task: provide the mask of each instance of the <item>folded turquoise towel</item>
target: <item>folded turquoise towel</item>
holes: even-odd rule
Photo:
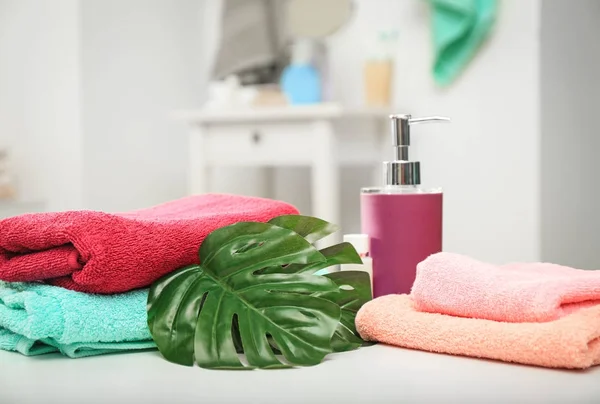
[[[440,85],[449,85],[462,71],[488,36],[495,22],[497,10],[497,0],[428,0],[432,6],[433,22],[433,35],[435,51],[435,57],[433,71],[435,81]]]
[[[53,352],[60,352],[66,356],[74,358],[115,352],[155,348],[147,324],[146,302],[148,293],[148,289],[113,295],[98,295],[76,292],[58,287],[36,283],[12,283],[0,282],[0,349],[20,352],[25,355],[36,355]]]

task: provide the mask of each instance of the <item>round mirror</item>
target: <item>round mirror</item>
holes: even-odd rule
[[[287,18],[289,33],[292,37],[301,38],[309,38],[318,39],[327,37],[334,33],[347,23],[352,15],[353,7],[352,0],[289,0],[287,4]]]

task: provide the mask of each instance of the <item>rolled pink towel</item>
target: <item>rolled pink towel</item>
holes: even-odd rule
[[[582,308],[600,303],[600,271],[589,271],[545,263],[518,263],[499,266],[484,263],[458,254],[443,252],[432,255],[418,265],[416,277],[411,292],[417,310],[427,312],[447,314],[457,316],[511,322],[543,322],[560,318]]]
[[[600,363],[600,306],[585,308],[555,321],[540,323],[510,323],[457,317],[440,314],[417,311],[408,295],[387,295],[368,302],[359,311],[356,318],[356,327],[363,339],[408,348],[433,352],[499,360],[509,362],[556,368],[587,368]]]

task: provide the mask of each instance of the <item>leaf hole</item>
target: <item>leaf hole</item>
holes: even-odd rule
[[[232,318],[231,331],[231,336],[237,353],[239,354],[243,354],[243,347],[239,326],[239,322],[238,313],[234,314]]]
[[[276,295],[276,294],[289,296],[290,295],[294,295],[298,293],[290,291],[285,290],[267,289],[265,289],[266,294],[267,293]]]
[[[234,251],[234,254],[240,254],[248,252],[254,249],[262,247],[265,243],[264,241],[259,242],[253,241],[248,243]]]
[[[271,334],[267,333],[266,336],[268,342],[273,354],[277,356],[282,355],[282,353],[277,343]],[[281,361],[281,358],[277,358],[280,359]]]
[[[198,317],[202,311],[203,307],[208,296],[208,292],[205,292],[202,297],[199,307],[197,315]]]
[[[243,366],[246,367],[251,367],[251,366],[245,354],[241,353],[242,354],[238,354],[238,358]]]
[[[343,285],[339,286],[339,289],[342,290],[346,290],[351,291],[349,290],[354,290],[356,289],[349,285]]]
[[[312,319],[318,318],[312,312],[303,310],[299,310],[300,313],[305,316]]]
[[[271,269],[270,267],[266,267],[257,270],[253,272],[253,275],[262,275],[267,271]]]

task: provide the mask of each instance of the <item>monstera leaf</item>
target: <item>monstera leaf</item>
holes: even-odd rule
[[[365,272],[361,271],[342,271],[324,275],[335,282],[339,289],[330,291],[313,293],[314,295],[331,301],[339,305],[341,310],[341,316],[331,341],[332,352],[345,352],[357,349],[362,346],[372,345],[372,343],[364,341],[359,335],[355,327],[355,319],[359,309],[367,302],[372,299],[372,294],[369,275]],[[273,348],[277,350],[276,344],[273,343]]]
[[[269,223],[291,230],[305,238],[309,243],[313,243],[325,237],[338,231],[338,226],[318,218],[309,216],[297,215],[283,215],[274,218],[269,221]]]
[[[341,309],[340,321],[332,338],[332,348],[334,352],[343,352],[356,349],[366,343],[359,337],[355,327],[355,318],[358,311],[365,303],[372,299],[372,293],[369,275],[361,271],[343,271],[324,275],[334,281],[338,286],[337,290],[315,293],[315,295],[332,301],[339,305]],[[337,226],[317,218],[305,216],[291,215],[275,217],[269,222],[294,231],[303,236],[308,241],[312,243],[337,231]],[[361,264],[362,260],[352,245],[348,243],[342,243],[320,250],[327,261],[308,264],[297,264],[286,267],[286,271],[296,273],[306,271],[314,272],[334,265],[345,264]]]
[[[293,215],[275,218],[269,223],[243,222],[216,230],[205,239],[199,251],[201,265],[188,266],[164,277],[151,286],[148,301],[148,321],[151,333],[161,353],[170,361],[186,365],[196,364],[206,368],[276,368],[290,366],[308,366],[318,364],[329,352],[347,350],[357,345],[349,320],[351,299],[343,286],[352,282],[335,277],[314,275],[315,271],[340,263],[361,262],[352,245],[342,243],[319,251],[311,244],[335,231],[336,227],[317,218]],[[239,353],[244,353],[246,365],[240,358]]]
[[[292,231],[272,224],[244,222],[218,229],[207,236],[200,249],[200,265],[193,265],[177,271],[161,279],[151,287],[148,300],[148,319],[151,333],[159,349],[165,358],[177,363],[191,365],[195,362],[203,368],[244,368],[237,354],[232,334],[233,322],[237,322],[243,350],[250,367],[281,367],[285,364],[275,356],[267,337],[271,337],[287,361],[293,365],[316,365],[331,351],[330,342],[341,315],[339,304],[307,293],[335,291],[338,286],[328,278],[305,273],[280,273],[256,274],[260,269],[294,264],[307,265],[326,261],[325,257],[300,235]]]
[[[338,286],[338,291],[316,292],[314,296],[322,297],[338,304],[341,310],[341,317],[331,342],[332,348],[334,352],[343,352],[356,349],[366,343],[359,336],[355,327],[355,320],[358,310],[367,302],[372,299],[372,294],[369,275],[365,272],[359,271],[343,271],[325,275],[325,276],[334,281]]]
[[[295,215],[284,215],[272,219],[269,223],[291,230],[305,238],[308,242],[313,243],[333,233],[338,230],[337,226],[315,217]],[[345,242],[325,248],[319,251],[325,257],[324,261],[305,264],[295,264],[286,266],[283,272],[288,273],[303,273],[308,272],[313,273],[332,266],[342,264],[359,264],[363,262],[354,248],[350,243]],[[281,272],[283,269],[274,267],[263,270],[265,273],[270,272]]]

